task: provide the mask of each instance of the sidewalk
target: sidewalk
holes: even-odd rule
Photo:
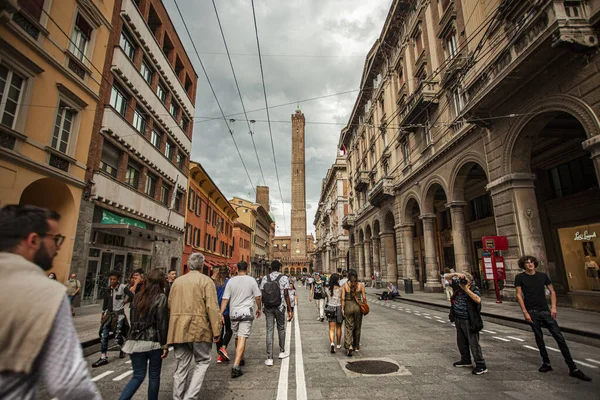
[[[99,332],[102,309],[101,304],[94,305],[89,305],[81,307],[75,309],[76,314],[73,318],[73,323],[78,335],[80,341],[83,347],[86,347],[91,344],[99,343]]]
[[[560,327],[563,332],[600,340],[600,313],[589,311],[585,311],[564,307],[557,306],[557,311]],[[517,302],[507,301],[500,304],[496,303],[495,299],[483,297],[482,302],[482,316],[499,320],[494,322],[505,321],[524,325],[529,329]],[[438,308],[450,309],[450,304],[443,293],[426,293],[417,291],[412,294],[406,294],[401,292],[401,298],[396,299],[396,301],[426,305]],[[383,290],[370,288],[366,288],[369,294],[381,293]]]

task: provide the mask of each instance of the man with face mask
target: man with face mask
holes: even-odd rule
[[[56,281],[47,279],[45,272],[51,269],[53,259],[57,254],[65,238],[60,232],[58,222],[60,217],[57,213],[41,208],[30,206],[9,205],[0,210],[0,269],[2,273],[3,288],[0,292],[0,304],[11,304],[3,308],[0,326],[0,347],[3,353],[0,359],[0,399],[36,399],[39,384],[43,383],[51,397],[67,399],[101,399],[89,375],[80,344],[70,316],[70,308],[65,286]]]
[[[81,285],[80,281],[76,277],[76,273],[71,273],[68,280],[65,284],[67,288],[67,293],[71,306],[71,313],[73,317],[75,314],[73,303],[75,300],[81,289]]]

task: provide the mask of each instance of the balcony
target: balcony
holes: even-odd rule
[[[412,120],[426,107],[433,103],[436,104],[440,101],[437,96],[439,88],[439,85],[437,81],[432,81],[422,80],[419,84],[414,93],[410,95],[406,102],[406,106],[400,114],[400,125],[416,122]]]
[[[343,229],[349,229],[354,226],[355,220],[355,216],[353,213],[349,213],[344,216],[341,224]]]
[[[583,51],[596,49],[598,45],[598,37],[586,14],[586,2],[551,1],[546,0],[536,2],[507,2],[498,18],[502,24],[497,34],[509,33],[510,41],[496,46],[498,50],[481,73],[470,83],[467,90],[469,101],[463,112],[475,117],[494,107],[498,101],[497,93],[504,93],[508,95],[522,86],[526,82],[543,71],[547,71],[549,65],[559,65],[563,62],[567,62]]]
[[[373,206],[378,207],[386,200],[394,197],[394,189],[392,179],[388,177],[383,177],[385,178],[380,179],[378,183],[369,191],[368,196],[368,200]]]
[[[367,171],[358,171],[355,175],[355,189],[358,193],[359,192],[363,191],[368,187],[370,180],[368,175],[370,173]]]

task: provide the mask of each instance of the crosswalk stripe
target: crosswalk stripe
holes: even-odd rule
[[[520,342],[524,342],[524,340],[516,337],[511,336],[507,336],[507,338],[515,340]]]
[[[500,337],[495,336],[492,338],[506,342],[510,342],[510,340]]]
[[[595,359],[586,358],[586,361],[592,362],[593,363],[600,364],[600,361],[594,360]]]
[[[577,363],[578,364],[585,366],[589,368],[597,369],[598,367],[594,365],[590,364],[580,361],[574,359],[573,361]]]
[[[538,351],[538,349],[534,347],[528,345],[524,345],[522,346],[531,350]]]
[[[112,374],[115,371],[110,370],[103,372],[103,373],[96,376],[91,379],[94,383],[95,382],[103,378],[108,375]]]
[[[440,319],[442,318],[436,315],[437,316],[433,316],[435,317],[433,318]]]
[[[546,346],[547,349],[557,352],[559,352],[561,351],[557,349],[549,346]]]
[[[132,374],[133,372],[133,370],[130,370],[120,375],[113,379],[113,381],[119,381]]]
[[[497,334],[497,332],[487,330],[484,329],[481,331],[492,334]]]
[[[431,317],[427,316],[424,317],[427,319],[433,319]]]
[[[444,323],[446,323],[446,321],[441,320],[437,320],[437,322]]]

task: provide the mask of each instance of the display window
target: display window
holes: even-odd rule
[[[570,291],[587,290],[600,291],[600,279],[599,274],[600,254],[600,223],[594,224],[558,229],[558,233],[569,287]]]

